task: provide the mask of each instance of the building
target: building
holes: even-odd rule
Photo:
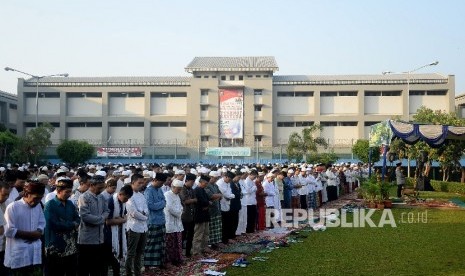
[[[279,68],[274,57],[196,57],[184,68],[191,76],[173,77],[52,77],[39,79],[38,122],[50,122],[56,129],[52,138],[54,145],[63,139],[83,139],[97,145],[103,153],[110,148],[131,149],[136,147],[145,158],[166,158],[207,159],[213,155],[227,157],[242,155],[239,159],[280,159],[285,157],[285,148],[289,135],[313,124],[321,124],[324,128],[321,134],[338,153],[348,154],[355,140],[368,137],[368,132],[371,125],[395,116],[407,120],[423,105],[435,110],[439,109],[448,112],[454,110],[455,76],[435,74],[359,75],[314,76],[302,75],[275,75]],[[18,86],[18,134],[22,135],[35,126],[36,79],[20,79]],[[243,153],[224,152],[232,147],[246,149]]]
[[[17,96],[0,90],[0,123],[8,129],[13,133],[17,133]]]

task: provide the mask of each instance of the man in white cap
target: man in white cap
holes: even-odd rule
[[[183,212],[183,208],[179,194],[182,189],[184,185],[183,181],[176,179],[171,183],[171,190],[164,194],[166,201],[166,205],[164,209],[165,218],[166,222],[165,224],[166,230],[165,240],[166,244],[166,258],[167,264],[170,263],[173,265],[178,265],[182,263],[182,231],[184,230],[182,222],[181,216]]]

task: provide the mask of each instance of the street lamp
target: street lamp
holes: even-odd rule
[[[29,76],[36,79],[36,89],[35,114],[35,123],[36,129],[38,126],[38,109],[39,89],[39,80],[43,78],[50,77],[58,76],[67,77],[70,75],[66,73],[60,74],[55,74],[40,76],[35,75],[25,72],[9,67],[5,67],[4,70],[7,71],[12,71],[21,73]]]
[[[439,64],[439,61],[434,61],[436,62],[429,63],[409,71],[402,72],[384,71],[382,73],[383,75],[392,74],[407,74],[407,88],[406,92],[407,100],[407,120],[410,121],[410,108],[409,101],[410,95],[409,91],[410,87],[410,75],[413,73],[426,67],[435,66]]]
[[[397,72],[387,71],[382,72],[383,75],[390,74],[407,74],[407,102],[407,121],[410,121],[410,103],[409,105],[410,99],[410,95],[409,91],[410,87],[410,74],[415,72],[426,67],[435,66],[439,64],[439,61],[434,61],[436,62],[429,63],[409,71],[396,73]],[[386,160],[386,152],[387,151],[383,152],[383,177],[384,175],[385,166]],[[407,175],[410,177],[410,158],[408,157]]]

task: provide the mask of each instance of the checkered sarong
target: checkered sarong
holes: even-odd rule
[[[208,244],[216,244],[221,242],[222,240],[222,217],[220,214],[219,216],[211,217],[211,220],[209,224],[209,239]]]
[[[144,266],[159,266],[165,264],[165,231],[166,233],[165,225],[148,225],[147,241],[144,253]]]
[[[317,197],[315,192],[312,192],[308,194],[308,208],[310,209],[317,210],[315,209],[319,206],[317,206]]]

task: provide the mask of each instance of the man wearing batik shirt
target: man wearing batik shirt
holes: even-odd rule
[[[166,223],[164,209],[166,206],[166,200],[162,189],[163,183],[165,183],[167,179],[167,174],[159,174],[156,175],[155,179],[149,187],[145,190],[144,195],[146,199],[149,211],[148,218],[148,227],[147,242],[144,254],[144,265],[151,268],[159,267],[163,268],[165,264],[165,237],[166,229],[165,225]]]
[[[73,184],[72,180],[68,179],[62,179],[56,183],[56,196],[47,202],[44,209],[44,213],[46,221],[45,234],[45,252],[47,259],[47,266],[49,275],[65,275],[67,276],[76,275],[77,265],[77,230],[80,223],[80,219],[76,208],[69,198],[71,195]]]
[[[45,186],[39,182],[29,182],[24,187],[23,197],[19,200],[15,201],[7,206],[5,214],[6,223],[5,227],[6,245],[4,266],[10,268],[13,275],[36,276],[42,275],[42,243],[40,239],[44,230],[46,224],[44,214],[40,202],[43,197],[45,190]]]
[[[101,194],[105,188],[104,177],[99,175],[96,175],[91,178],[89,189],[79,197],[78,203],[81,220],[79,227],[78,240],[78,275],[98,275],[103,274],[104,268],[104,263],[101,259],[104,253],[104,224],[109,214],[108,206],[104,198]]]

